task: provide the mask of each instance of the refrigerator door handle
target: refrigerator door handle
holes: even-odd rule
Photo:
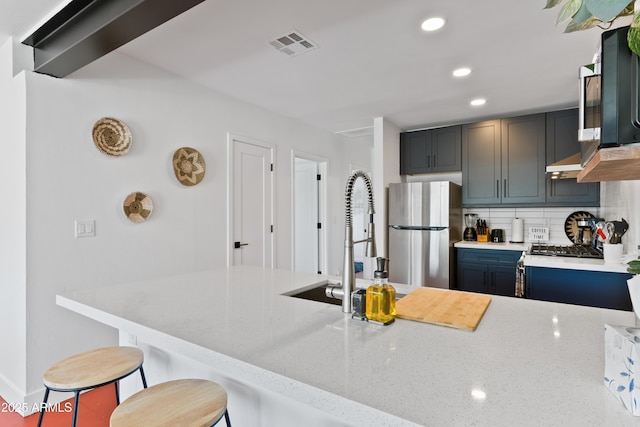
[[[411,226],[395,225],[391,225],[388,227],[398,230],[424,231],[441,231],[446,229],[449,227],[441,226]]]

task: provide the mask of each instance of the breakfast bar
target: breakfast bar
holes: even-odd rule
[[[631,312],[495,296],[474,332],[400,319],[387,327],[351,319],[339,306],[287,296],[295,290],[311,288],[336,278],[327,276],[245,266],[238,266],[80,291],[70,291],[56,297],[58,305],[120,330],[120,344],[136,344],[145,350],[145,370],[153,384],[154,369],[158,381],[184,375],[214,377],[229,389],[229,409],[235,426],[300,425],[300,420],[311,426],[520,425],[637,425],[637,421],[604,386],[604,324],[634,326],[636,317]],[[412,288],[397,286],[399,294],[411,292]],[[358,281],[357,287],[368,287],[367,281]]]

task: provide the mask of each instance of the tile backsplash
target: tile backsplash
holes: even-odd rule
[[[588,207],[564,207],[560,208],[554,207],[545,207],[543,208],[464,208],[463,213],[476,213],[480,219],[486,219],[489,229],[503,229],[505,234],[505,241],[510,241],[512,236],[512,219],[517,218],[524,219],[524,239],[525,243],[532,243],[529,239],[528,227],[536,226],[549,227],[549,243],[562,244],[572,244],[565,232],[565,223],[568,217],[573,213],[577,211],[585,211],[590,213],[599,218],[602,208]]]
[[[640,190],[640,181],[635,180],[633,181],[613,181],[601,183],[601,213],[603,217],[609,220],[619,220],[623,218],[629,223],[629,229],[622,239],[623,249],[623,253],[628,255],[631,259],[638,256],[638,245],[640,245],[640,197],[638,197]]]

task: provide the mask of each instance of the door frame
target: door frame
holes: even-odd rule
[[[319,173],[322,177],[318,191],[319,213],[320,217],[319,220],[323,225],[319,234],[319,243],[318,253],[320,257],[318,265],[319,270],[324,274],[328,274],[328,227],[329,229],[327,198],[327,175],[329,159],[324,157],[301,151],[295,150],[291,150],[291,199],[290,203],[291,209],[291,262],[291,270],[295,272],[295,173],[295,159],[298,158],[316,162],[318,165]]]
[[[268,149],[270,154],[270,161],[273,166],[273,172],[270,191],[271,199],[271,220],[273,227],[273,231],[271,234],[270,245],[271,261],[266,264],[270,264],[270,268],[275,268],[276,256],[275,234],[277,230],[275,211],[276,199],[276,165],[275,161],[276,155],[276,145],[258,139],[227,132],[227,234],[226,238],[227,254],[227,267],[233,266],[234,218],[234,158],[234,145],[235,141]]]

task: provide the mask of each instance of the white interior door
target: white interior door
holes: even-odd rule
[[[294,196],[294,224],[294,234],[295,238],[294,249],[294,257],[295,271],[316,273],[320,271],[319,256],[319,230],[318,225],[320,221],[319,217],[318,164],[314,161],[295,157]]]
[[[237,139],[233,139],[233,177],[231,222],[233,223],[232,244],[232,265],[252,265],[266,267],[273,267],[272,230],[272,200],[273,196],[272,175],[272,148],[251,143]]]

